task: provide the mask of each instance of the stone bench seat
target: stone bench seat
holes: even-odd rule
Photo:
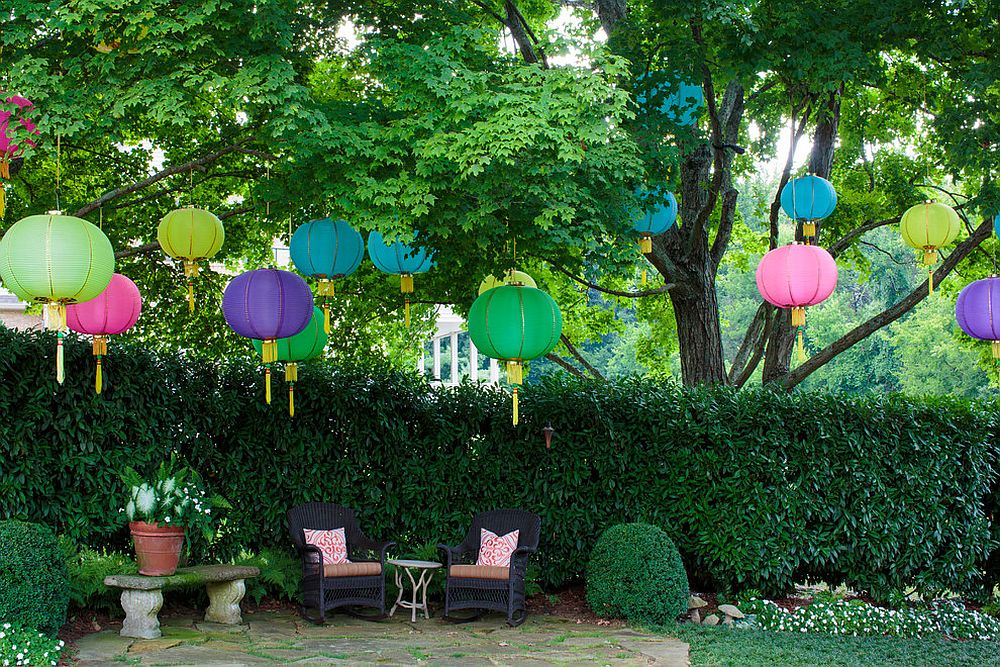
[[[209,604],[204,621],[236,626],[242,622],[240,603],[245,593],[245,579],[259,576],[259,569],[255,567],[224,565],[205,565],[177,569],[175,574],[168,576],[147,576],[135,574],[108,575],[104,580],[104,584],[109,587],[122,589],[121,602],[126,617],[120,635],[134,638],[153,639],[161,636],[158,612],[162,606],[164,590],[189,588],[204,585],[209,598]]]

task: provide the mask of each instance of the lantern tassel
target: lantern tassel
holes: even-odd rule
[[[1000,340],[994,340],[991,345],[992,353],[994,359],[1000,363]]]
[[[404,299],[404,312],[405,326],[409,329],[411,322],[410,305],[411,303],[409,298]]]
[[[797,332],[797,355],[799,363],[804,363],[806,360],[802,327],[798,327]]]
[[[412,274],[404,273],[400,275],[401,292],[405,294],[414,292],[414,279]]]
[[[643,286],[647,285],[647,270],[643,268],[642,275],[642,284]]]
[[[285,364],[285,378],[289,385],[289,413],[290,417],[294,417],[295,412],[294,405],[294,386],[297,379],[297,364],[293,362]]]
[[[320,279],[319,282],[317,292],[320,296],[329,297],[335,296],[335,290],[333,281],[326,279]]]
[[[293,418],[295,414],[294,397],[294,384],[289,384],[289,416]]]
[[[275,339],[267,339],[262,342],[262,360],[265,366],[269,367],[269,365],[277,360],[277,343]]]
[[[644,235],[640,237],[639,242],[640,251],[644,254],[650,254],[652,251],[652,240],[651,236]]]
[[[931,296],[934,294],[934,275],[933,268],[929,266],[928,271],[928,280],[929,290],[928,295]]]
[[[809,221],[803,222],[802,229],[802,234],[805,239],[810,239],[816,235],[816,226],[815,222]]]
[[[56,376],[58,384],[63,384],[64,380],[64,332],[60,331],[57,334],[56,368]]]
[[[517,426],[519,422],[519,401],[518,388],[515,386],[513,390],[513,398],[512,419],[513,426]]]
[[[6,180],[10,180],[10,176],[8,155],[4,152],[0,154],[0,177]]]
[[[5,212],[6,200],[6,196],[4,184],[0,181],[0,219],[4,218]]]
[[[102,392],[103,383],[102,368],[102,361],[101,357],[97,357],[96,363],[95,384],[95,391],[99,396]]]
[[[265,399],[267,404],[270,405],[271,403],[271,369],[268,363],[265,367]]]
[[[331,330],[330,311],[328,303],[324,300],[323,306],[324,322],[324,330],[327,335],[329,335]]]
[[[193,314],[195,309],[195,305],[193,285],[190,279],[187,284],[187,296],[189,311],[189,313]]]

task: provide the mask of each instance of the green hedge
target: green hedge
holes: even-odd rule
[[[0,623],[11,622],[54,636],[65,622],[69,600],[69,584],[62,551],[52,530],[48,526],[13,520],[0,520]]]
[[[296,418],[287,417],[282,380],[275,381],[275,403],[264,404],[260,369],[241,360],[210,365],[159,356],[114,342],[106,362],[106,390],[100,398],[93,393],[89,344],[68,338],[66,385],[54,384],[52,335],[18,335],[0,328],[0,516],[44,521],[81,543],[127,549],[127,537],[119,522],[121,467],[152,467],[175,447],[204,475],[207,483],[234,503],[215,557],[287,544],[283,518],[288,507],[306,500],[330,500],[356,507],[367,533],[415,548],[432,541],[458,542],[473,512],[494,507],[525,507],[544,517],[540,557],[542,583],[552,587],[582,577],[588,554],[601,530],[614,524],[641,520],[662,527],[679,547],[693,582],[733,590],[750,587],[774,594],[809,576],[884,593],[911,584],[925,590],[971,590],[1000,534],[989,518],[997,515],[996,406],[971,405],[955,400],[890,396],[856,397],[719,388],[687,390],[669,383],[641,380],[593,386],[555,377],[522,392],[522,425],[511,427],[509,396],[497,388],[467,386],[434,391],[414,375],[387,370],[302,365],[296,393]],[[551,449],[546,450],[540,429],[549,421],[556,430]],[[994,550],[992,577],[1000,575]]]

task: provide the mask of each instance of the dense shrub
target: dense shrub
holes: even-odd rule
[[[305,500],[328,500],[356,507],[363,530],[373,537],[401,542],[400,553],[430,542],[460,542],[474,512],[493,507],[524,507],[543,516],[539,560],[542,582],[553,587],[581,577],[596,536],[610,525],[639,520],[663,527],[681,551],[691,578],[701,586],[775,594],[808,577],[883,593],[913,585],[926,592],[972,590],[1000,533],[999,515],[996,406],[900,396],[847,397],[826,394],[717,387],[686,389],[668,382],[641,380],[595,385],[554,377],[523,391],[521,425],[511,427],[509,394],[492,387],[431,388],[415,375],[383,369],[303,364],[296,392],[296,416],[290,419],[282,402],[264,403],[260,367],[239,359],[213,365],[163,356],[121,343],[105,361],[105,392],[93,394],[90,345],[68,337],[66,384],[57,387],[52,372],[52,334],[19,335],[0,328],[0,415],[0,516],[45,522],[79,542],[126,551],[129,544],[119,516],[123,492],[116,473],[128,464],[140,470],[156,466],[173,447],[201,472],[209,487],[234,503],[213,556],[228,560],[245,551],[287,547],[285,511]],[[547,450],[540,429],[549,421],[557,432]],[[993,573],[1000,575],[1000,552],[993,551]]]
[[[68,604],[68,580],[62,552],[52,531],[47,526],[18,521],[0,521],[0,620],[17,623],[53,635],[65,623]]]
[[[687,611],[689,591],[688,579],[676,547],[667,534],[658,527],[642,523],[632,523],[613,526],[603,532],[593,549],[586,570],[586,594],[589,605],[598,616],[609,618],[624,618],[632,622],[658,625],[672,621]]]

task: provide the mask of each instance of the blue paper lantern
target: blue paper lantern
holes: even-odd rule
[[[814,221],[828,217],[835,209],[837,202],[837,194],[832,184],[825,179],[814,175],[809,175],[788,181],[781,193],[780,202],[782,209],[789,218],[806,221],[803,225],[803,236],[808,237],[815,236],[815,226]]]
[[[655,187],[649,191],[637,189],[635,194],[644,204],[634,222],[634,228],[640,235],[639,243],[641,252],[648,254],[652,251],[652,236],[665,232],[675,224],[678,212],[678,206],[674,193]]]
[[[334,280],[348,276],[355,272],[363,259],[365,248],[364,241],[360,233],[343,220],[333,220],[326,218],[305,223],[297,228],[290,240],[290,255],[293,263],[298,271],[319,281],[317,293],[320,297],[332,297],[334,293]],[[329,307],[324,298],[323,304],[324,318],[324,330],[330,334],[330,320]]]
[[[638,77],[635,98],[638,107],[647,109],[647,113],[657,112],[669,121],[681,126],[692,126],[697,122],[704,106],[704,94],[701,85],[678,80],[665,72],[650,72],[648,75],[644,74]]]
[[[414,292],[413,274],[427,272],[433,265],[431,254],[426,248],[410,246],[399,241],[387,244],[381,234],[377,231],[372,231],[368,240],[368,252],[371,259],[377,268],[383,272],[400,275],[400,289],[403,294],[409,295]],[[406,326],[410,325],[410,300],[408,296],[405,299],[405,318]]]
[[[994,222],[993,220],[994,230],[995,234],[1000,238],[1000,213],[994,216]]]

